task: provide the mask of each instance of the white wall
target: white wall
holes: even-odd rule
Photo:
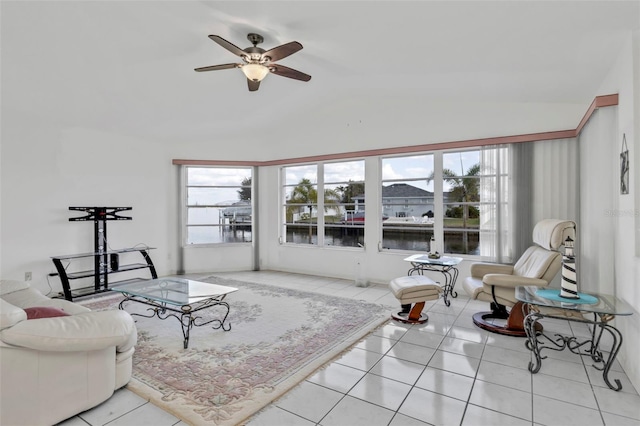
[[[253,270],[253,249],[251,244],[241,244],[237,245],[231,244],[227,244],[221,247],[183,247],[182,254],[184,259],[183,270],[186,273],[204,273],[214,271],[232,271]]]
[[[4,112],[2,130],[2,248],[2,277],[6,279],[24,279],[25,272],[32,272],[34,286],[48,293],[47,278],[54,291],[60,291],[59,278],[46,276],[55,269],[50,256],[93,251],[94,233],[93,222],[69,222],[69,218],[84,216],[82,212],[68,211],[69,206],[121,206],[134,208],[129,212],[123,212],[122,216],[133,216],[132,221],[112,221],[107,223],[107,239],[110,247],[115,249],[142,244],[159,248],[150,252],[158,267],[158,273],[166,273],[175,255],[170,249],[176,228],[166,226],[175,221],[175,201],[165,195],[175,190],[170,163],[166,161],[165,154],[148,141],[82,128],[70,128],[57,123],[50,123],[36,116]],[[136,256],[130,260],[139,263],[143,258]]]
[[[609,294],[614,294],[614,260],[616,208],[619,187],[616,175],[619,171],[618,161],[620,149],[616,144],[617,134],[617,107],[599,109],[592,116],[579,137],[580,153],[580,216],[578,222],[579,259],[578,274],[581,291],[601,292]]]
[[[640,33],[635,31],[621,51],[618,59],[603,82],[599,94],[619,93],[618,107],[599,110],[580,135],[581,201],[581,220],[579,225],[581,244],[580,282],[585,284],[585,289],[613,294],[631,305],[634,310],[633,316],[616,317],[614,324],[623,334],[624,340],[618,359],[637,390],[640,389],[640,366],[637,361],[640,350],[640,260],[640,191],[640,174],[636,171],[640,165],[640,152],[637,148],[640,129]],[[625,195],[620,194],[619,183],[619,156],[624,132],[630,153],[630,192]]]

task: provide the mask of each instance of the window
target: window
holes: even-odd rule
[[[384,222],[382,233],[382,248],[395,249],[425,251],[430,250],[429,241],[434,234],[438,250],[445,253],[473,255],[494,258],[498,255],[506,255],[497,251],[504,250],[508,225],[507,210],[508,178],[507,147],[487,147],[473,150],[438,152],[431,154],[385,158],[382,159],[382,210],[390,218]]]
[[[445,252],[474,255],[492,258],[500,258],[504,261],[509,261],[511,254],[506,252],[508,249],[507,238],[509,226],[508,217],[508,148],[503,146],[456,152],[443,153],[443,172],[442,181],[444,198],[443,203],[444,208],[443,237]]]
[[[405,250],[428,251],[430,239],[434,229],[433,214],[435,210],[434,199],[434,154],[424,154],[423,155],[383,158],[381,163],[382,171],[382,186],[381,190],[383,219],[382,230],[382,248],[387,249],[400,249]]]
[[[187,166],[185,171],[186,189],[186,244],[207,244],[252,242],[252,168],[200,167]]]
[[[365,210],[364,187],[364,160],[331,162],[308,165],[282,167],[283,185],[282,191],[284,224],[283,240],[288,243],[334,246],[346,246],[357,247],[364,244],[364,218]]]
[[[356,161],[329,163],[324,164],[324,208],[325,212],[324,223],[324,244],[334,246],[350,246],[355,247],[364,245],[365,196],[365,169],[364,160]]]
[[[284,183],[283,187],[284,213],[284,240],[289,243],[318,245],[318,219],[317,215],[318,209],[318,165],[310,165],[283,167],[282,171]]]
[[[441,180],[443,189],[443,206],[444,214],[443,223],[445,252],[450,253],[480,255],[479,242],[480,202],[480,175],[481,171],[480,150],[461,152],[449,152],[443,154],[443,167]]]

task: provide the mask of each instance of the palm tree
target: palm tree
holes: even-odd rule
[[[477,178],[480,172],[480,164],[472,165],[463,176],[459,176],[450,169],[443,169],[443,180],[451,185],[450,196],[453,200],[462,202],[463,216],[463,228],[467,228],[467,224],[469,217],[469,205],[466,203],[479,201],[479,181]]]
[[[480,200],[479,193],[479,180],[477,177],[480,172],[480,164],[478,163],[470,167],[466,173],[461,176],[449,169],[442,169],[443,180],[451,185],[451,189],[449,195],[450,200],[454,200],[462,203],[463,228],[466,230],[469,217],[469,202],[477,202]],[[463,230],[463,245],[466,251],[468,247],[468,233]],[[434,172],[432,172],[429,178],[426,179],[428,184],[434,177]]]
[[[288,204],[296,204],[287,206],[287,221],[293,221],[293,212],[298,211],[303,207],[297,205],[307,204],[308,205],[317,203],[317,191],[309,179],[303,178],[296,187],[294,187],[291,193],[288,197]],[[311,206],[309,206],[310,210],[309,218],[311,218]]]
[[[313,205],[317,205],[318,201],[318,193],[314,184],[307,178],[303,178],[293,190],[288,198],[287,214],[287,222],[291,221],[293,218],[293,212],[301,209],[302,205],[306,205],[309,209],[309,233],[311,238],[312,232],[312,213]],[[331,206],[336,204],[340,198],[338,193],[334,190],[330,189],[324,189],[324,211],[326,212]]]
[[[480,164],[475,164],[468,169],[466,174],[461,176],[449,169],[442,169],[443,180],[451,185],[451,189],[449,192],[449,199],[463,203],[474,202],[479,202],[479,181],[477,178],[480,172]],[[463,227],[466,228],[469,215],[469,208],[468,204],[462,204],[463,212]],[[427,183],[434,179],[434,171],[427,179]]]

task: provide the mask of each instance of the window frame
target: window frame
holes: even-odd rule
[[[302,247],[316,247],[320,246],[319,242],[320,236],[318,229],[318,219],[317,213],[321,204],[319,199],[314,203],[290,203],[287,198],[289,187],[292,191],[303,182],[301,181],[297,183],[287,183],[286,168],[302,168],[311,166],[315,167],[315,182],[311,180],[308,185],[315,187],[315,192],[320,193],[319,177],[319,163],[305,163],[303,164],[282,165],[279,169],[280,180],[279,185],[279,196],[280,214],[278,219],[280,223],[280,232],[279,239],[281,244],[292,245]],[[294,221],[287,222],[288,210],[291,206],[298,206],[296,205],[310,207],[309,225],[308,226],[311,240],[315,236],[316,243],[309,243],[305,244],[292,241],[287,241],[287,226],[294,225]],[[313,209],[314,205],[316,213],[316,222],[314,226],[312,219],[313,217]]]
[[[315,236],[315,243],[307,243],[287,241],[287,226],[294,224],[287,221],[287,207],[292,204],[287,202],[288,189],[293,188],[300,184],[291,183],[287,183],[286,170],[288,168],[316,166],[315,182],[310,183],[315,186],[317,194],[325,194],[325,165],[330,164],[362,162],[363,181],[353,181],[366,185],[366,162],[364,158],[347,158],[339,160],[329,160],[310,163],[302,163],[283,165],[279,168],[279,196],[280,214],[278,219],[280,224],[279,241],[280,245],[288,245],[298,247],[333,248],[338,249],[351,249],[364,250],[365,226],[359,227],[362,233],[361,240],[364,241],[356,246],[350,245],[332,245],[326,244],[326,233],[327,227],[325,223],[325,196],[318,196],[316,202],[310,205],[315,206],[316,222],[312,223],[313,215],[313,209],[309,226],[311,233],[311,241]],[[349,181],[344,181],[334,182],[332,181],[327,184],[331,186],[343,183],[348,185]],[[338,207],[346,205],[340,201],[337,204]],[[340,225],[332,225],[330,227],[339,227]]]
[[[480,251],[482,246],[480,241],[482,230],[479,224],[477,229],[449,227],[445,225],[445,214],[448,206],[460,206],[465,205],[476,206],[480,210],[481,206],[493,206],[498,210],[509,207],[509,199],[495,199],[491,201],[454,201],[444,199],[444,191],[445,183],[443,161],[444,155],[476,151],[480,152],[480,170],[478,175],[472,178],[478,180],[478,188],[484,179],[494,179],[498,186],[508,182],[509,176],[508,171],[509,167],[498,168],[495,172],[483,174],[482,159],[482,149],[493,149],[497,150],[504,149],[504,144],[496,146],[460,148],[406,153],[384,156],[380,156],[379,165],[380,172],[378,185],[381,189],[384,184],[388,184],[395,181],[406,182],[413,180],[422,180],[422,178],[413,178],[383,179],[383,160],[390,158],[414,157],[420,155],[432,154],[434,159],[433,169],[434,197],[434,212],[435,216],[432,233],[441,246],[443,245],[446,232],[463,232],[477,234],[478,244],[478,253],[457,253],[443,252],[442,247],[437,249],[443,254],[454,255],[460,257],[475,259],[484,259],[488,257]],[[385,248],[384,225],[379,227],[379,252],[403,252],[412,253],[424,251],[422,249],[394,248],[396,247]],[[381,191],[379,203],[380,208],[384,211],[384,206],[389,204],[388,199],[382,196]],[[494,228],[495,233],[503,232]],[[460,178],[464,176],[451,176]]]
[[[249,166],[198,165],[183,165],[181,176],[182,207],[181,212],[181,243],[182,247],[215,247],[227,245],[252,245],[255,237],[255,199],[254,195],[255,187],[255,167]],[[233,189],[240,190],[245,188],[249,188],[251,193],[249,204],[251,211],[251,218],[248,226],[251,236],[249,241],[226,241],[197,243],[199,242],[189,243],[189,228],[206,227],[218,228],[229,225],[217,223],[190,223],[189,213],[190,209],[197,208],[222,208],[235,207],[231,204],[227,205],[220,205],[220,203],[197,205],[193,205],[189,204],[189,190],[192,188],[229,189]],[[189,169],[212,169],[245,170],[249,173],[251,180],[251,185],[225,185],[221,184],[207,185],[194,185],[189,183]],[[243,201],[239,197],[238,201]]]
[[[436,151],[421,151],[400,154],[380,156],[378,161],[379,175],[377,184],[380,192],[378,207],[382,213],[390,218],[397,218],[390,220],[403,219],[405,223],[416,219],[422,221],[422,216],[415,218],[409,210],[430,204],[419,200],[429,197],[411,197],[404,195],[395,200],[394,197],[384,196],[382,187],[386,185],[404,184],[412,186],[418,189],[423,189],[410,184],[414,182],[427,182],[426,187],[422,190],[433,193],[433,199],[434,211],[437,211],[437,197],[435,183],[433,192],[428,189],[429,184],[427,175],[392,177],[384,180],[385,159],[394,159],[423,157],[426,174],[431,166],[434,174],[437,166]],[[405,226],[400,223],[394,224],[388,219],[380,224],[378,231],[379,252],[391,252],[414,253],[427,251],[430,238],[435,232],[435,222],[432,227],[424,226],[424,244],[418,244],[421,248],[413,249],[390,247],[385,247],[385,225],[389,234],[395,232],[400,234],[404,232]],[[396,211],[394,216],[394,206],[401,207],[405,212]]]

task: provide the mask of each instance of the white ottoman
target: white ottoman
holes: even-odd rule
[[[428,315],[422,313],[426,300],[437,300],[440,296],[443,290],[440,284],[425,276],[421,275],[414,276],[404,276],[391,280],[389,286],[393,294],[399,301],[402,307],[402,311],[392,315],[393,319],[404,323],[421,324],[428,321]]]

